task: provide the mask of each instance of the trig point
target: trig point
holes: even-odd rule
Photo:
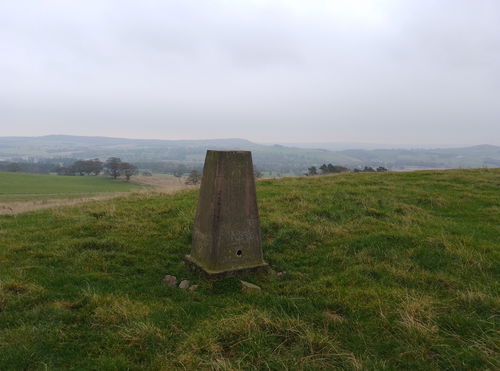
[[[215,151],[209,150],[206,155],[200,192],[195,221],[191,254],[186,256],[187,262],[194,268],[201,271],[210,277],[223,276],[262,270],[266,270],[268,266],[263,259],[259,218],[256,197],[254,173],[251,152],[247,151]]]

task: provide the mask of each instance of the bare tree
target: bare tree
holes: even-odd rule
[[[185,184],[190,185],[197,185],[201,180],[201,174],[196,170],[192,170],[186,180]]]
[[[106,171],[113,179],[117,179],[121,174],[121,164],[122,162],[120,158],[115,157],[111,157],[105,162],[105,166]]]
[[[138,168],[134,165],[127,162],[121,162],[120,166],[120,170],[123,175],[125,176],[127,181],[129,181],[132,176],[137,174],[138,172]]]
[[[182,176],[186,171],[186,167],[182,164],[179,164],[175,170],[174,169],[173,175],[178,178],[181,178]]]
[[[309,176],[313,176],[318,174],[316,166],[313,166],[308,168],[308,173],[305,175]]]

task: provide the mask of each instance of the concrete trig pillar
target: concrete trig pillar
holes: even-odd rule
[[[209,150],[206,155],[194,227],[191,254],[186,256],[187,262],[193,267],[203,272],[209,276],[224,276],[253,271],[266,270],[267,266],[263,259],[260,227],[256,196],[254,172],[251,154],[249,151],[215,151]]]

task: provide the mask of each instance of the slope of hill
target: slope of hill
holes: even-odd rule
[[[498,343],[500,214],[500,170],[483,169],[402,173],[349,174],[311,178],[290,178],[257,182],[265,258],[276,272],[286,273],[245,278],[262,287],[262,292],[242,294],[237,280],[231,279],[216,283],[200,280],[183,264],[183,256],[188,252],[197,196],[194,190],[167,197],[136,195],[116,200],[0,218],[0,369],[262,369],[327,369],[499,369]],[[200,285],[196,291],[185,291],[161,283],[167,273]]]
[[[39,137],[0,137],[0,159],[26,158],[31,157],[36,159],[59,158],[99,158],[104,159],[111,156],[116,156],[128,161],[141,164],[147,167],[153,162],[171,162],[195,167],[202,165],[206,149],[230,149],[249,150],[253,152],[254,163],[262,170],[290,174],[302,174],[312,165],[318,166],[324,163],[331,163],[348,167],[367,166],[383,166],[395,169],[421,168],[500,167],[500,147],[492,146],[480,146],[450,149],[419,149],[411,150],[397,149],[329,151],[325,149],[311,149],[290,147],[279,145],[266,145],[258,144],[242,139],[186,140],[151,140],[91,137],[59,136]]]

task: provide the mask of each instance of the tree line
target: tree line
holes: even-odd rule
[[[55,173],[62,176],[97,176],[102,174],[107,175],[115,179],[121,177],[125,177],[128,181],[133,176],[139,174],[139,167],[134,164],[123,161],[118,157],[110,157],[104,162],[97,158],[86,160],[76,160],[68,158],[53,159],[45,161],[37,161],[33,159],[26,160],[22,159],[11,161],[0,161],[0,171],[45,174]],[[165,173],[173,175],[178,178],[182,178],[187,174],[185,183],[189,185],[198,185],[201,181],[201,172],[202,166],[193,166],[190,171],[189,167],[183,164],[168,164],[169,166],[162,169]],[[140,171],[143,176],[152,176],[152,171],[149,169]]]
[[[313,166],[309,167],[307,173],[305,173],[306,176],[310,176],[330,174],[336,173],[353,172],[387,172],[388,170],[387,168],[380,166],[375,169],[372,167],[366,166],[362,169],[358,168],[351,170],[347,167],[336,165],[330,164],[324,164],[319,167]]]
[[[110,157],[104,163],[98,159],[84,160],[78,160],[68,166],[64,166],[60,165],[55,168],[55,172],[59,175],[73,176],[77,175],[84,176],[97,176],[103,173],[110,176],[114,179],[124,176],[128,182],[132,176],[138,174],[138,170],[137,166],[127,162],[122,161],[119,157]]]
[[[153,172],[160,173],[171,174],[178,178],[184,177],[187,173],[186,183],[194,185],[199,184],[201,180],[201,171],[204,164],[193,163],[181,164],[173,162],[165,162],[161,163],[151,162],[141,162],[136,165],[123,161],[118,157],[110,157],[104,162],[97,158],[88,160],[76,160],[69,158],[60,158],[41,161],[34,161],[36,159],[8,161],[0,161],[0,171],[19,172],[48,174],[54,172],[60,175],[73,176],[77,175],[84,176],[96,176],[102,174],[108,175],[116,179],[123,176],[128,180],[139,172],[138,168],[145,169],[141,171],[143,175],[152,175]],[[314,166],[309,167],[305,174],[302,169],[301,174],[309,176],[348,172],[384,172],[389,170],[382,166],[376,168],[369,166],[362,168],[358,168],[350,169],[346,167],[329,163],[318,167]],[[262,173],[266,168],[259,167],[259,169],[255,168],[255,174],[256,178],[262,177]]]
[[[13,172],[19,172],[41,174],[48,174],[54,170],[54,163],[49,162],[45,162],[25,161],[18,160],[14,161],[0,161],[0,171]]]

